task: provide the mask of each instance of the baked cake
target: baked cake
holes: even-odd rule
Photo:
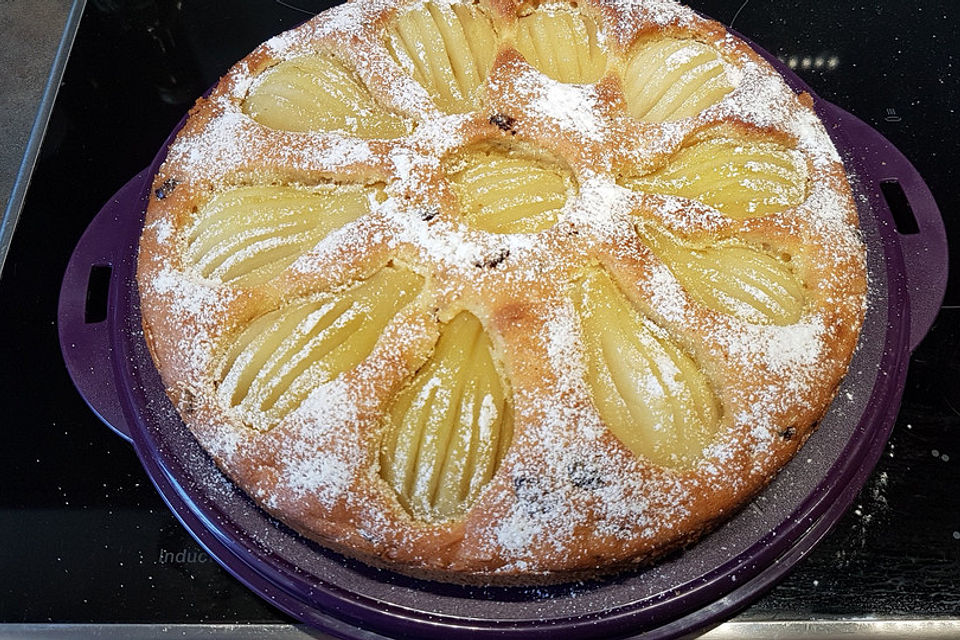
[[[145,337],[167,390],[184,421],[226,474],[274,517],[333,550],[410,575],[467,584],[536,584],[602,575],[647,562],[691,543],[753,497],[797,451],[825,413],[855,349],[866,300],[865,258],[845,169],[807,95],[796,95],[767,62],[723,27],[670,0],[584,0],[550,3],[509,0],[353,0],[267,42],[237,64],[191,112],[155,178],[140,246],[138,275]]]

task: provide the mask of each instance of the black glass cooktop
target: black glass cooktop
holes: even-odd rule
[[[146,478],[131,448],[98,421],[71,386],[61,359],[55,325],[57,297],[63,269],[80,234],[108,197],[149,162],[167,134],[198,95],[234,62],[267,37],[299,23],[326,5],[306,0],[191,1],[93,0],[87,3],[0,283],[0,390],[5,413],[0,462],[0,623],[44,622],[290,622],[211,562],[174,520]],[[912,359],[902,410],[886,452],[853,507],[832,532],[777,588],[740,615],[743,621],[876,616],[902,618],[956,616],[960,608],[960,340],[960,284],[954,274],[938,321]],[[944,0],[915,3],[897,0],[813,2],[695,0],[689,4],[744,33],[792,66],[822,97],[846,108],[881,131],[913,161],[937,197],[954,247],[960,246],[957,112],[960,3]]]

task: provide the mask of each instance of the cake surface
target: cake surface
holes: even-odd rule
[[[603,575],[648,562],[695,541],[763,488],[817,427],[848,367],[862,324],[867,282],[856,211],[842,164],[807,95],[796,95],[757,53],[722,27],[669,0],[598,0],[564,3],[357,0],[337,7],[265,43],[236,65],[191,112],[155,178],[140,247],[138,275],[145,338],[170,397],[184,421],[225,473],[270,514],[330,549],[421,578],[480,584],[538,584]]]

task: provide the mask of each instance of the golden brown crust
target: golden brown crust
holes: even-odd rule
[[[863,249],[856,230],[856,211],[841,162],[804,96],[796,97],[757,54],[718,25],[664,0],[630,3],[601,0],[580,3],[607,32],[608,71],[595,85],[569,85],[564,96],[585,101],[600,130],[543,105],[545,83],[506,41],[483,88],[482,108],[462,116],[446,116],[380,45],[381,32],[407,2],[349,2],[260,47],[231,70],[207,98],[199,100],[156,177],[140,247],[138,275],[146,340],[170,395],[185,422],[228,475],[273,515],[337,552],[419,577],[464,583],[533,584],[599,576],[652,560],[696,540],[761,490],[816,428],[843,376],[859,335],[866,289]],[[430,524],[412,518],[377,471],[385,408],[429,356],[443,325],[465,308],[477,317],[489,335],[513,397],[514,439],[495,474],[463,518]],[[670,335],[707,373],[724,409],[720,430],[696,466],[686,471],[660,467],[634,455],[603,426],[581,372],[583,354],[569,290],[588,265],[603,265],[639,310]],[[389,262],[413,269],[428,281],[419,297],[386,327],[373,352],[358,366],[326,384],[269,432],[250,428],[216,396],[218,362],[227,344],[255,318],[318,292],[336,290],[367,277]],[[213,195],[243,184],[325,184],[385,184],[386,198],[332,241],[323,241],[265,285],[243,288],[199,277],[182,259],[184,229]],[[692,203],[681,217],[657,194],[627,194],[615,184],[619,176],[660,166],[691,141],[720,130],[779,142],[802,153],[809,179],[804,202],[775,214],[736,220]],[[458,227],[457,198],[435,164],[400,159],[447,157],[472,144],[492,140],[535,144],[565,161],[578,180],[580,192],[562,221],[534,236],[500,236]],[[804,316],[790,327],[748,323],[700,304],[682,288],[632,230],[637,219],[661,226],[686,240],[735,238],[788,253],[806,291]],[[412,135],[394,140],[356,140],[344,135],[272,131],[241,113],[241,103],[258,75],[280,61],[316,51],[333,55],[352,67],[380,105],[417,123]],[[666,35],[702,41],[720,52],[740,86],[697,116],[668,123],[646,123],[627,115],[622,86],[625,60],[640,41]],[[484,5],[507,33],[521,3],[496,0]],[[570,465],[588,465],[599,480],[578,484],[570,479]],[[410,214],[427,206],[440,210],[429,222]],[[496,115],[509,114],[510,128],[495,126]]]

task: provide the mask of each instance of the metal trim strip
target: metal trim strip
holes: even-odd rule
[[[828,619],[761,621],[734,621],[723,623],[701,636],[701,640],[828,640],[853,638],[931,640],[950,640],[960,637],[960,618],[926,619],[899,619],[861,618],[857,619]],[[155,638],[160,634],[187,640],[251,640],[265,638],[276,640],[334,640],[333,636],[320,633],[304,625],[255,623],[251,624],[71,624],[26,623],[22,624],[0,624],[0,640],[15,640],[23,638],[34,640],[60,640],[64,638],[93,637],[104,639],[146,640]]]
[[[87,0],[73,0],[40,102],[37,114],[31,129],[22,160],[16,176],[6,208],[0,221],[0,275],[2,273],[6,258],[32,176],[66,66]]]

